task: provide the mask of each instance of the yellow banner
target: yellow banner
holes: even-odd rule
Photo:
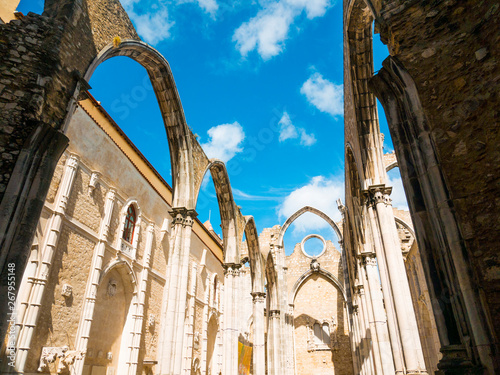
[[[247,346],[243,344],[240,342],[238,342],[238,354],[239,352],[238,361],[238,375],[248,375],[250,374],[250,370],[252,358],[252,348],[251,346]]]

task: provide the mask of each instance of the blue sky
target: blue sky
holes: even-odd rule
[[[170,64],[188,123],[209,156],[223,159],[227,165],[235,199],[244,214],[254,216],[259,230],[279,224],[304,205],[312,205],[328,214],[336,221],[341,220],[335,201],[344,197],[344,186],[342,3],[328,0],[263,0],[259,1],[175,0],[123,0],[122,4],[129,14],[141,37],[161,52]],[[91,79],[92,93],[167,181],[171,182],[168,146],[158,105],[144,69],[128,58],[114,58],[100,65]],[[318,233],[337,242],[326,223],[311,214],[306,214],[291,227],[285,238],[286,253],[290,253],[294,244],[310,233]],[[200,220],[205,221],[210,216],[214,229],[220,233],[218,207],[212,182],[204,184],[197,208]],[[388,49],[374,36],[375,71],[379,69]],[[18,9],[25,14],[28,10],[41,13],[41,1],[22,1]],[[393,150],[383,113],[380,107],[381,128],[386,137],[386,153]],[[401,190],[392,196],[396,206],[405,206],[404,195]],[[399,183],[397,171],[391,174],[395,185]],[[311,240],[312,253],[316,249]]]

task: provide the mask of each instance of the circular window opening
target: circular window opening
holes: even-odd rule
[[[324,252],[325,248],[325,241],[321,236],[317,235],[309,235],[303,239],[302,244],[302,249],[305,254],[310,257],[318,257]]]

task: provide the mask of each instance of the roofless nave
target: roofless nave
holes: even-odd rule
[[[252,216],[243,216],[234,200],[224,163],[208,159],[186,123],[170,67],[163,56],[141,41],[117,0],[46,1],[43,16],[32,14],[0,25],[1,183],[1,280],[2,373],[141,374],[430,374],[495,374],[500,368],[498,346],[499,282],[498,253],[499,227],[498,80],[499,5],[483,1],[436,2],[344,0],[345,127],[346,203],[338,202],[344,219],[337,224],[316,208],[304,207],[280,226],[266,229],[259,236]],[[87,83],[99,63],[117,56],[128,56],[148,70],[165,125],[172,164],[172,188],[163,180],[98,103],[87,94]],[[341,241],[337,245],[322,237],[323,253],[313,257],[298,243],[290,257],[284,254],[283,235],[291,223],[306,211],[320,216],[332,226]],[[386,171],[394,162],[383,155],[375,97],[384,105],[412,217],[392,208]],[[209,226],[196,220],[196,203],[203,176],[212,173],[221,215],[222,239]],[[372,23],[391,53],[377,74],[372,73]]]

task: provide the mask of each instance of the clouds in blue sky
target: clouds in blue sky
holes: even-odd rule
[[[336,200],[339,198],[343,199],[344,195],[344,185],[341,177],[326,178],[325,176],[315,176],[305,185],[297,188],[287,195],[278,207],[278,213],[281,223],[285,219],[289,217],[302,207],[309,206],[320,209],[336,222],[341,220],[340,212],[338,210]],[[325,228],[330,225],[323,219],[314,215],[297,219],[293,224],[292,229],[296,234],[300,234]]]
[[[207,131],[209,137],[209,141],[201,144],[202,147],[206,154],[210,158],[215,158],[221,160],[226,163],[238,153],[243,151],[241,144],[245,138],[245,134],[241,125],[236,121],[232,123],[218,125],[211,128]]]
[[[299,138],[301,146],[310,146],[317,142],[316,138],[314,134],[308,134],[304,128],[296,127],[292,122],[288,113],[285,111],[282,116],[279,122],[280,127],[279,134],[279,141],[283,142],[289,139],[295,139]]]
[[[329,0],[281,0],[279,1],[266,1],[255,17],[244,23],[236,29],[233,35],[233,41],[236,42],[236,47],[242,56],[246,56],[250,51],[257,50],[262,59],[267,60],[277,55],[283,50],[285,41],[287,39],[291,26],[305,10],[308,19],[323,16],[332,4]]]
[[[319,72],[314,72],[302,86],[300,92],[305,95],[308,101],[318,109],[335,117],[338,116],[343,116],[343,85],[337,85],[324,78]]]

